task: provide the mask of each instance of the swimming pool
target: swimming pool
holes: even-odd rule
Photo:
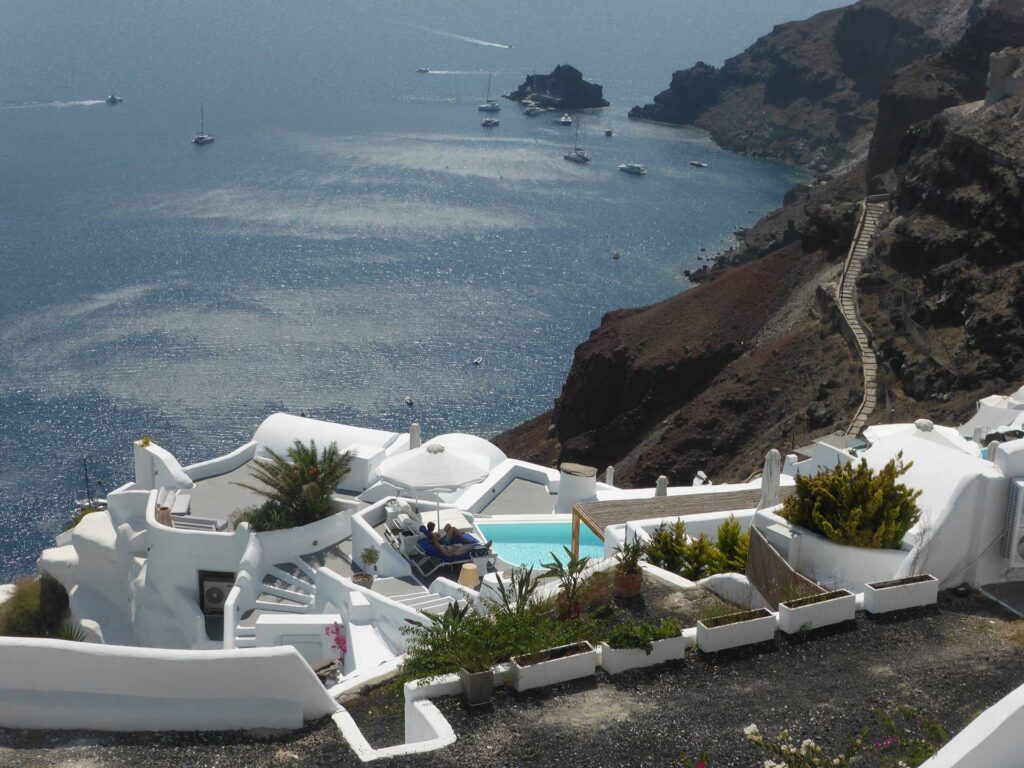
[[[551,560],[550,552],[554,552],[565,562],[563,546],[571,546],[571,522],[502,522],[498,523],[478,523],[481,532],[494,542],[493,550],[507,562],[527,566],[538,566]],[[581,525],[580,536],[580,556],[603,557],[604,548],[603,543],[594,533]]]

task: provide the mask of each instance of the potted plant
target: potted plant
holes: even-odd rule
[[[795,634],[800,632],[853,620],[856,612],[856,596],[843,588],[839,590],[787,600],[779,603],[779,629],[788,634]]]
[[[481,706],[490,703],[492,699],[494,683],[494,674],[491,666],[492,660],[492,650],[483,646],[479,635],[472,635],[463,647],[460,659],[462,664],[458,674],[466,704],[471,707]]]
[[[703,652],[714,652],[736,647],[773,640],[777,622],[775,614],[764,608],[754,610],[731,613],[714,613],[699,620],[697,624],[697,645]]]
[[[669,617],[657,624],[649,623],[638,623],[631,620],[622,622],[614,627],[605,641],[601,643],[601,667],[610,674],[617,674],[629,669],[647,667],[663,663],[671,660],[683,658],[688,647],[692,646],[692,641],[682,635],[682,627],[677,619]]]
[[[373,581],[376,570],[376,565],[379,560],[379,550],[375,547],[366,547],[361,551],[360,556],[361,561],[365,570],[361,573],[357,573],[353,575],[353,580],[360,584],[368,587]]]
[[[864,598],[864,608],[872,614],[876,614],[933,604],[937,601],[939,582],[934,576],[928,574],[891,580],[869,583],[865,585]]]
[[[634,539],[633,543],[627,542],[615,549],[616,567],[613,588],[616,597],[627,599],[636,597],[641,594],[643,587],[643,572],[640,562],[645,552],[645,544],[638,540]]]
[[[513,687],[520,692],[534,688],[566,682],[595,674],[597,652],[588,641],[581,641],[511,658],[513,677]]]

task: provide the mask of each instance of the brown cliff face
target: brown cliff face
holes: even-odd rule
[[[818,14],[808,20],[781,25],[718,69],[702,63],[675,73],[669,88],[654,98],[654,103],[632,109],[631,116],[659,121],[691,124],[708,129],[718,144],[737,151],[772,156],[823,170],[863,159],[873,131],[878,100],[892,75],[907,64],[946,48],[960,38],[970,19],[979,12],[984,0],[947,0],[941,3],[916,0],[862,0],[855,5]]]
[[[970,4],[957,1],[903,4],[894,1],[855,5],[901,16],[893,28],[906,39],[915,25],[943,43],[940,52],[916,59],[893,76],[881,90],[879,121],[869,157],[840,175],[793,189],[781,209],[766,216],[712,269],[698,274],[700,286],[651,307],[610,313],[579,349],[556,409],[496,439],[510,454],[547,462],[572,459],[600,466],[614,462],[622,484],[650,483],[661,473],[682,484],[701,468],[717,480],[740,480],[759,464],[768,446],[788,450],[847,423],[861,396],[861,368],[815,298],[816,286],[831,280],[850,243],[858,201],[871,186],[893,190],[891,212],[882,220],[873,253],[858,283],[861,313],[871,330],[880,365],[880,398],[900,420],[927,416],[945,421],[967,418],[977,397],[1019,385],[1024,376],[1024,95],[989,104],[974,100],[983,96],[988,55],[1006,46],[1024,47],[1024,4],[1017,0]],[[720,70],[697,68],[674,76],[679,92],[660,96],[659,108],[679,109],[699,123],[755,89],[762,100],[772,73],[793,71],[797,86],[772,85],[773,108],[786,110],[786,120],[815,107],[806,95],[787,104],[789,86],[805,92],[818,87],[827,57],[801,70],[807,40],[833,39],[844,12],[832,12],[795,25],[784,25]],[[836,92],[870,94],[888,65],[855,73],[845,64]],[[744,112],[733,131],[760,119],[747,137],[775,132],[783,148],[795,146],[777,121],[782,113],[768,109],[758,119]],[[856,128],[840,146],[846,158],[866,156],[865,133]],[[816,117],[825,122],[836,117],[834,96],[823,97]],[[785,39],[795,46],[757,57]],[[833,46],[832,56],[851,56],[851,50]],[[875,412],[875,424],[890,416],[884,408]],[[781,56],[796,70],[776,67]],[[768,68],[753,75],[746,65]],[[862,24],[867,15],[843,24]]]

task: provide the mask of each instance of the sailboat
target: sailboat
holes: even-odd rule
[[[502,109],[495,99],[490,98],[492,75],[489,75],[488,80],[486,99],[485,103],[478,105],[478,110],[485,112],[498,112]]]
[[[203,145],[213,143],[215,139],[214,135],[205,133],[205,123],[203,106],[201,103],[201,128],[191,140],[191,143],[198,145]]]
[[[573,162],[582,163],[586,163],[590,162],[591,158],[584,148],[579,145],[579,135],[582,122],[582,117],[577,122],[573,150],[564,155],[565,159]]]

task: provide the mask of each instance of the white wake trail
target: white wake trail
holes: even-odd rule
[[[71,107],[82,106],[91,106],[107,103],[102,99],[94,99],[90,100],[61,101],[45,102],[31,102],[7,104],[0,104],[0,109],[4,110],[23,109],[54,108],[62,109]]]
[[[419,30],[440,36],[483,46],[494,47],[504,49],[512,49],[511,45],[474,38],[446,31],[420,26]]]

